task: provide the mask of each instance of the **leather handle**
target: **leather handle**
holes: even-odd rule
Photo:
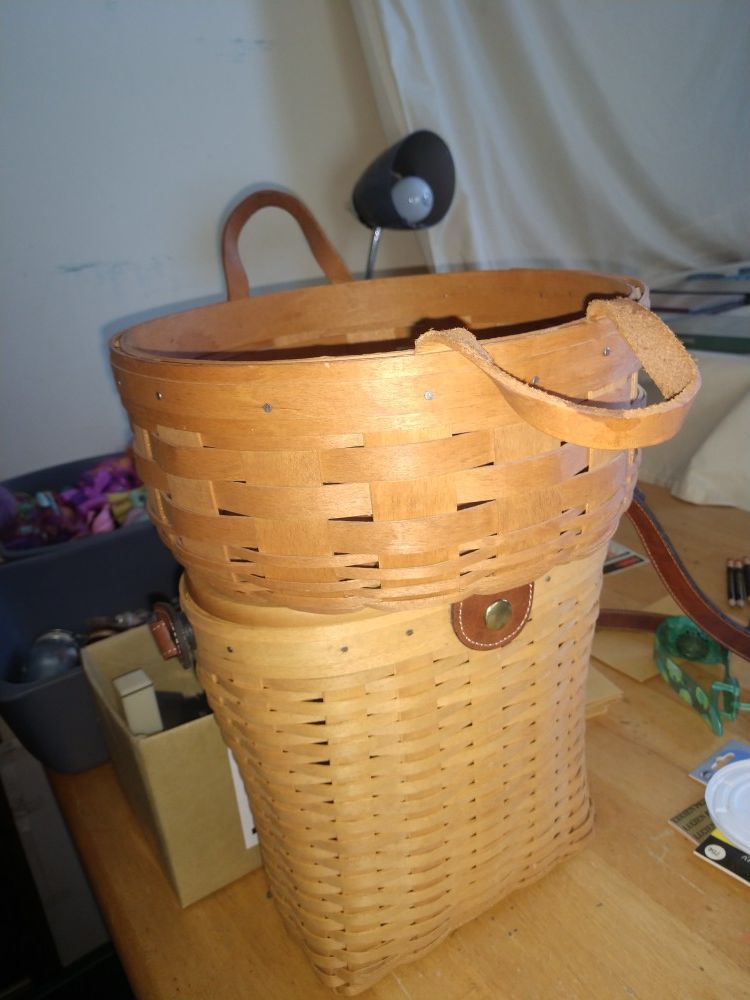
[[[230,301],[249,296],[250,285],[239,254],[238,244],[241,231],[252,216],[265,207],[277,207],[289,213],[299,225],[315,259],[328,279],[333,283],[351,281],[352,277],[344,262],[333,246],[308,208],[296,197],[280,190],[264,189],[251,194],[238,203],[231,211],[224,225],[221,240],[221,255],[227,290],[227,296]]]
[[[588,447],[609,450],[631,449],[656,444],[669,439],[677,433],[700,386],[700,374],[695,362],[669,328],[649,310],[629,299],[622,298],[611,300],[594,300],[587,306],[586,321],[599,326],[605,332],[620,332],[664,396],[664,401],[640,408],[613,408],[611,404],[584,403],[553,393],[520,380],[496,364],[490,354],[468,330],[428,331],[417,340],[416,349],[429,349],[436,344],[447,346],[469,359],[492,379],[516,413],[532,426],[554,437]]]
[[[686,615],[715,640],[743,659],[750,661],[750,629],[743,628],[721,611],[696,584],[680,558],[658,520],[648,506],[642,493],[637,489],[627,512],[657,573],[668,592]],[[638,629],[652,631],[668,616],[650,612],[615,609],[601,609],[596,626],[621,629]]]

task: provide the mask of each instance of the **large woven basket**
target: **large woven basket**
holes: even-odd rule
[[[676,432],[699,381],[693,362],[665,326],[637,302],[645,290],[633,279],[576,272],[512,270],[409,277],[365,282],[337,281],[331,285],[230,301],[148,322],[115,336],[110,349],[117,385],[133,427],[138,468],[149,489],[149,510],[163,538],[187,571],[196,594],[207,585],[237,600],[322,612],[436,604],[519,584],[601,547],[629,500],[635,448],[663,440]],[[248,288],[236,260],[236,236],[243,220],[270,200],[253,195],[231,218],[224,238],[229,294],[239,296]],[[305,216],[307,237],[333,279],[343,278],[335,253]],[[641,409],[636,374],[643,363],[668,401]],[[449,327],[416,341],[420,331]]]
[[[517,886],[536,878],[583,841],[592,826],[584,763],[584,680],[598,604],[603,554],[634,489],[639,448],[675,434],[700,383],[695,365],[665,326],[638,303],[645,289],[635,280],[574,272],[505,271],[354,282],[307,212],[294,201],[265,194],[242,202],[225,229],[224,260],[231,302],[146,323],[114,337],[111,348],[116,381],[133,426],[138,467],[149,488],[150,510],[163,538],[186,568],[182,599],[196,635],[200,676],[226,741],[234,749],[249,793],[276,902],[324,981],[342,994],[357,994],[398,963],[414,958]],[[250,298],[235,244],[244,221],[264,204],[280,204],[295,213],[333,285]],[[646,407],[636,382],[642,364],[662,391],[665,401]]]

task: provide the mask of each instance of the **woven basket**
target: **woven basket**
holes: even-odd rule
[[[309,217],[300,217],[308,238],[335,284],[248,298],[180,313],[132,328],[112,339],[111,355],[116,381],[133,428],[138,469],[149,489],[149,510],[163,538],[187,571],[196,595],[209,586],[236,600],[321,612],[439,604],[524,583],[549,569],[597,550],[614,529],[632,487],[634,449],[666,439],[678,429],[699,381],[694,364],[666,327],[635,301],[644,291],[633,279],[574,272],[519,270],[433,275],[362,282],[344,281],[346,270]],[[242,222],[263,204],[289,204],[266,195],[243,202],[226,227],[224,257],[231,297],[248,290],[236,258],[236,238]],[[636,379],[643,363],[668,400],[642,409]],[[412,339],[423,330],[447,327],[444,331]]]
[[[601,579],[603,550],[550,572],[536,582],[532,613],[521,634],[502,650],[484,652],[466,648],[455,635],[447,607],[414,608],[397,612],[363,611],[336,616],[232,604],[219,594],[208,596],[212,613],[198,606],[183,586],[182,602],[195,630],[199,654],[199,677],[243,775],[260,837],[265,869],[275,902],[323,981],[342,995],[355,995],[402,962],[414,959],[515,888],[536,879],[582,844],[593,825],[584,762],[585,684]]]
[[[181,598],[197,639],[199,674],[225,739],[235,752],[249,793],[276,902],[326,984],[347,995],[358,993],[399,963],[414,958],[517,886],[538,877],[582,842],[592,826],[584,763],[584,686],[606,545],[632,495],[640,448],[675,434],[700,383],[695,365],[667,328],[636,301],[645,290],[631,279],[571,272],[505,271],[354,282],[308,212],[291,198],[263,193],[241,203],[227,222],[223,247],[230,302],[145,323],[114,338],[111,349],[116,381],[133,426],[138,464],[158,529],[186,570]],[[249,299],[237,252],[237,235],[248,217],[269,203],[292,211],[333,285]],[[665,402],[645,407],[636,380],[642,364],[662,391]]]

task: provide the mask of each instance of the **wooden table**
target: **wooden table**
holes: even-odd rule
[[[641,685],[609,670],[608,675],[624,690],[624,699],[588,725],[588,762],[597,818],[595,838],[589,847],[529,888],[523,889],[457,932],[424,959],[397,969],[362,997],[383,1000],[491,1000],[649,1000],[750,999],[750,889],[692,855],[690,843],[667,825],[667,818],[700,798],[700,787],[687,776],[690,769],[723,742],[657,678]],[[79,775],[53,776],[54,787],[92,882],[118,952],[139,1000],[313,1000],[333,996],[316,978],[301,951],[288,936],[268,894],[262,871],[258,871],[182,911],[121,792],[110,764]],[[653,486],[646,491],[703,588],[724,605],[724,560],[750,550],[750,514],[730,509],[689,506]],[[605,580],[604,604],[642,608],[664,594],[653,570],[646,565]],[[746,715],[730,726],[724,738],[750,738],[750,718]],[[746,692],[750,687],[749,665],[735,660],[736,671]],[[634,532],[624,522],[617,537],[638,549]]]

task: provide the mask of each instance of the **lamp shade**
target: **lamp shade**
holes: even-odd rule
[[[450,207],[455,187],[455,173],[453,159],[447,144],[436,134],[427,130],[419,130],[396,143],[374,160],[364,172],[355,186],[352,197],[354,208],[361,222],[370,228],[409,229],[427,228],[441,221]]]

